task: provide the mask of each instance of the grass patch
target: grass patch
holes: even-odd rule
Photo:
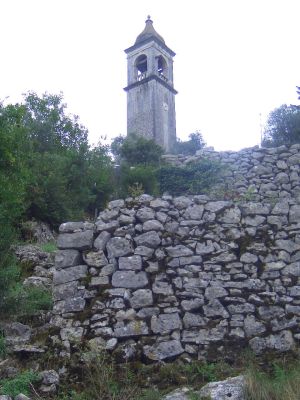
[[[31,316],[42,310],[48,310],[52,309],[52,304],[53,304],[51,291],[43,289],[36,287],[29,287],[24,290],[24,301],[20,309],[20,314]]]
[[[80,359],[86,362],[78,369],[79,364],[76,361],[74,371],[75,375],[73,381],[76,382],[81,382],[81,385],[72,387],[66,382],[69,392],[63,391],[57,399],[70,400],[78,399],[87,400],[159,400],[166,394],[179,387],[186,386],[193,388],[198,389],[208,382],[215,380],[220,380],[232,375],[232,368],[224,362],[212,363],[205,363],[201,361],[194,361],[188,364],[178,360],[173,363],[160,364],[158,363],[147,365],[136,362],[121,364],[117,364],[113,358],[107,353],[103,352],[97,354],[93,352],[82,353]],[[78,393],[76,397],[69,391],[73,390]],[[193,391],[189,394],[193,397]]]
[[[268,370],[264,369],[256,364],[252,363],[246,373],[246,389],[245,400],[300,400],[300,361],[287,362],[283,358],[283,360],[272,363]]]
[[[0,302],[0,316],[4,318],[11,317],[29,316],[28,317],[35,315],[38,312],[44,310],[50,310],[53,304],[51,291],[44,289],[36,287],[32,287],[24,288],[21,282],[16,282],[10,286],[8,291],[5,294]]]
[[[48,253],[52,253],[56,251],[57,251],[57,247],[56,242],[50,242],[46,243],[40,245],[41,250]]]
[[[15,396],[21,393],[27,396],[31,395],[30,394],[30,389],[31,385],[40,380],[38,374],[32,371],[24,371],[12,379],[5,379],[0,381],[0,393],[4,395]]]
[[[85,389],[82,394],[83,399],[104,400],[131,400],[135,399],[138,392],[138,388],[135,382],[135,377],[133,371],[126,365],[117,366],[107,353],[103,352],[100,353],[91,352],[84,354],[87,361],[83,371]]]
[[[161,364],[157,363],[148,365],[137,362],[117,364],[108,353],[94,353],[89,352],[81,354],[80,359],[85,360],[84,364],[78,362],[74,363],[74,377],[66,383],[66,389],[55,399],[63,400],[159,400],[166,394],[180,387],[186,386],[192,389],[187,395],[190,400],[198,400],[197,391],[206,384],[210,382],[223,380],[229,377],[244,375],[247,383],[245,396],[245,400],[300,400],[300,361],[293,358],[285,359],[278,357],[256,357],[251,353],[246,352],[237,357],[235,364],[231,365],[223,360],[212,363],[195,360],[189,363],[178,360],[172,363]],[[70,388],[70,381],[75,382]]]

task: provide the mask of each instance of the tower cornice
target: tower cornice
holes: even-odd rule
[[[155,80],[170,90],[173,94],[177,94],[178,92],[170,85],[165,81],[158,76],[154,74],[151,74],[151,75],[139,81],[137,81],[123,88],[126,92],[131,89],[138,86],[142,85],[152,80]]]
[[[162,41],[155,37],[150,37],[152,38],[146,39],[124,50],[125,53],[128,54],[137,49],[138,49],[146,44],[153,42],[157,43],[160,46],[166,51],[173,57],[177,54],[162,42]]]

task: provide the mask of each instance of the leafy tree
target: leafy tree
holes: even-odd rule
[[[99,144],[94,150],[90,148],[87,138],[87,129],[80,124],[77,116],[66,115],[66,106],[63,102],[62,94],[58,95],[45,94],[40,98],[33,92],[26,94],[24,106],[26,110],[24,125],[27,131],[32,150],[28,160],[30,168],[30,182],[27,188],[27,198],[29,205],[27,209],[28,216],[46,221],[55,226],[66,220],[84,218],[84,214],[88,213],[92,215],[96,206],[99,208],[104,205],[112,191],[109,181],[109,177],[111,169],[111,162],[108,152],[108,148]]]
[[[98,143],[98,145],[89,151],[87,159],[86,180],[89,190],[88,204],[85,205],[85,210],[91,214],[97,209],[104,207],[113,192],[112,182],[113,178],[113,167],[111,158],[109,155],[109,147]]]
[[[123,144],[126,139],[125,136],[121,135],[115,137],[112,142],[110,148],[110,150],[114,157],[117,162],[120,162],[120,154],[121,148]]]
[[[268,147],[284,145],[289,145],[300,142],[300,107],[295,105],[288,105],[284,104],[272,111],[269,115],[262,142],[262,146]]]
[[[122,136],[119,136],[112,141],[111,150],[115,156],[119,156],[121,161],[126,162],[129,166],[144,165],[156,165],[158,164],[163,153],[163,149],[157,144],[153,140],[149,140],[141,136],[134,134],[132,134],[123,139]]]
[[[189,155],[193,155],[197,152],[196,151],[201,149],[206,146],[202,133],[200,131],[196,131],[196,132],[190,134],[189,136],[189,140],[187,141],[183,141],[177,140],[176,144],[175,145],[175,153],[178,154]]]
[[[66,115],[66,104],[62,103],[63,97],[62,92],[58,95],[54,95],[46,93],[39,97],[35,92],[30,92],[24,95],[24,105],[27,111],[25,118],[25,125],[29,132],[31,140],[34,146],[35,151],[43,152],[48,151],[60,151],[66,148],[78,149],[83,146],[88,146],[87,129],[79,123],[79,116],[74,116]]]
[[[28,153],[28,149],[26,145],[27,138],[26,131],[22,124],[25,112],[24,106],[12,106],[12,105],[5,107],[0,103],[0,198],[0,252],[5,250],[13,235],[14,225],[24,212],[26,208],[25,195],[26,197],[26,187],[28,183],[29,175],[26,160]]]
[[[0,170],[0,222],[6,221],[7,228],[11,228],[23,217],[40,219],[49,222],[52,226],[56,226],[62,222],[71,219],[83,218],[86,213],[94,214],[94,209],[104,206],[112,190],[110,179],[112,169],[111,162],[107,147],[100,144],[94,149],[90,148],[87,139],[87,130],[79,122],[77,116],[70,116],[66,114],[66,106],[62,101],[62,95],[55,95],[45,94],[39,98],[35,93],[30,92],[24,96],[24,104],[1,106],[0,111]],[[1,233],[5,231],[2,223]],[[6,238],[8,233],[3,234]]]

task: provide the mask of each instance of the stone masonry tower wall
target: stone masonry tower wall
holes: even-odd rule
[[[143,32],[138,36],[134,45],[126,50],[128,66],[128,84],[125,90],[127,93],[127,134],[134,133],[143,136],[148,139],[152,139],[166,150],[170,152],[176,140],[175,96],[176,92],[173,86],[173,57],[175,53],[165,45],[164,39],[154,30],[151,19],[149,17],[146,22],[146,26]]]
[[[80,222],[69,222],[61,224],[53,283],[54,305],[52,323],[60,328],[60,337],[55,340],[62,353],[70,352],[78,341],[88,341],[90,345],[123,355],[125,359],[168,360],[180,356],[216,358],[225,354],[235,356],[236,352],[248,346],[257,354],[267,351],[298,351],[300,338],[300,145],[294,145],[289,148],[265,149],[256,148],[224,153],[208,152],[199,154],[196,158],[209,157],[218,158],[231,166],[226,178],[236,190],[245,191],[250,186],[254,188],[252,201],[211,200],[206,195],[153,198],[149,195],[110,202],[107,209],[101,212],[96,223]],[[171,162],[184,164],[192,159],[173,157]]]

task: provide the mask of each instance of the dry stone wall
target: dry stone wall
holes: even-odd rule
[[[244,149],[238,152],[227,151],[225,152],[217,152],[209,148],[198,151],[196,156],[191,157],[167,155],[162,157],[169,163],[176,166],[181,166],[191,162],[207,158],[221,162],[223,169],[223,183],[217,187],[220,195],[238,200],[243,200],[251,199],[257,201],[269,201],[274,202],[276,199],[297,198],[300,194],[299,166],[300,162],[300,144],[296,144],[288,148],[284,146],[269,149],[256,147]]]
[[[61,355],[68,355],[73,344],[84,339],[96,348],[105,348],[127,359],[138,358],[145,360],[166,360],[182,355],[213,358],[249,346],[258,354],[269,350],[282,351],[297,350],[300,337],[300,166],[300,145],[295,145],[290,148],[264,149],[252,148],[236,153],[205,152],[231,166],[225,179],[240,193],[248,193],[251,186],[251,201],[212,200],[205,195],[155,198],[147,195],[132,199],[110,201],[107,209],[101,212],[95,224],[86,222],[68,222],[61,225],[53,280],[54,312],[52,323],[60,328],[60,336],[54,338]],[[191,159],[169,156],[169,161],[179,164],[188,163]]]

